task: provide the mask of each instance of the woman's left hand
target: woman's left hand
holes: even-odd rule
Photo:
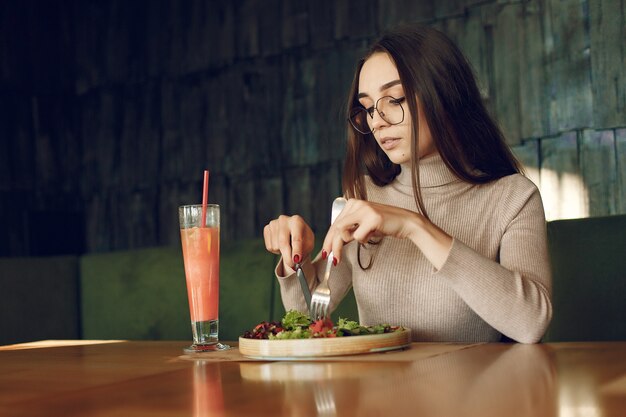
[[[452,238],[419,213],[393,206],[356,199],[349,199],[344,209],[331,226],[325,238],[322,249],[327,255],[331,250],[335,258],[340,261],[343,247],[346,243],[355,240],[361,243],[367,243],[370,239],[386,236],[390,236],[402,239],[408,238],[415,243],[437,269],[444,263],[452,244]]]

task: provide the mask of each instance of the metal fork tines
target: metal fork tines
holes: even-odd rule
[[[323,319],[329,316],[329,310],[331,294],[330,288],[328,283],[332,265],[333,265],[334,257],[332,250],[328,257],[324,275],[321,283],[316,288],[311,297],[310,311],[310,315],[313,320]],[[339,197],[334,200],[331,209],[331,225],[332,225],[347,203],[346,199]]]
[[[311,317],[315,320],[326,318],[329,314],[329,309],[331,292],[328,283],[330,272],[334,257],[332,251],[328,257],[325,271],[322,282],[317,286],[311,298],[310,313]]]

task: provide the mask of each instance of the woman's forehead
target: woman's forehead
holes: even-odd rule
[[[394,81],[399,80],[399,75],[395,64],[389,55],[384,52],[378,52],[373,54],[364,62],[359,75],[359,95],[365,94],[372,97],[380,92],[381,87],[392,84]]]

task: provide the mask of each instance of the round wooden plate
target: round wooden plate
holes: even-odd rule
[[[242,355],[256,359],[291,360],[329,356],[337,356],[379,352],[404,348],[410,346],[410,329],[402,329],[395,332],[371,335],[327,338],[276,340],[239,338],[239,350]]]

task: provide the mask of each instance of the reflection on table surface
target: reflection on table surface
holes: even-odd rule
[[[626,343],[580,343],[533,345],[509,344],[484,344],[436,354],[413,361],[395,361],[387,354],[384,361],[254,362],[215,361],[208,356],[194,360],[180,360],[182,342],[124,342],[120,343],[0,351],[0,415],[33,415],[72,416],[85,415],[232,416],[398,416],[406,415],[433,416],[626,416]],[[421,344],[413,344],[411,349],[420,349]]]
[[[462,415],[471,416],[485,416],[526,415],[530,416],[553,415],[556,409],[556,371],[547,348],[523,345],[512,345],[505,348],[501,346],[484,346],[479,349],[467,349],[408,364],[389,362],[383,364],[371,363],[273,363],[267,364],[245,363],[239,364],[244,390],[249,386],[262,386],[272,390],[272,394],[283,398],[282,408],[289,411],[285,414],[297,416],[316,415],[388,415],[390,409],[403,415],[448,416]]]

